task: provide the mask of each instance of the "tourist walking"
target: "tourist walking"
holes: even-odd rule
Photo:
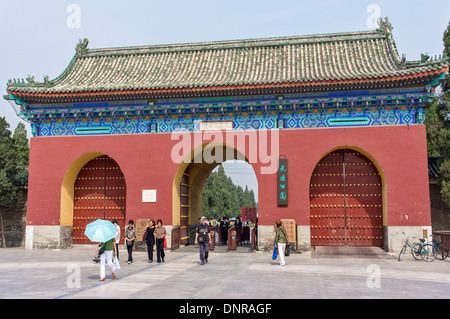
[[[136,229],[135,229],[133,220],[129,220],[128,226],[125,229],[125,236],[124,236],[127,249],[128,253],[128,264],[132,263],[133,262],[132,253],[134,242],[136,238]]]
[[[155,243],[155,237],[154,232],[155,228],[155,224],[154,220],[150,219],[146,229],[145,236],[144,234],[145,239],[143,240],[147,243],[148,259],[149,263],[152,263],[153,259],[153,251]]]
[[[276,232],[274,242],[274,247],[278,247],[278,254],[280,257],[280,265],[284,266],[286,265],[285,260],[285,251],[286,245],[288,242],[287,233],[282,224],[281,220],[277,220],[276,223]]]
[[[105,263],[106,262],[111,271],[112,275],[112,279],[113,279],[117,278],[114,272],[113,259],[116,254],[115,242],[115,238],[113,238],[101,244],[100,248],[104,247],[104,251],[100,256],[100,277],[99,281],[104,281],[105,279],[106,266]]]
[[[165,262],[164,259],[165,255],[164,250],[164,242],[166,235],[166,230],[164,226],[162,225],[162,221],[163,220],[159,219],[157,221],[157,225],[154,230],[154,233],[156,241],[156,245],[157,263]]]
[[[209,226],[207,222],[206,221],[206,217],[202,216],[201,221],[197,226],[196,230],[197,236],[196,234],[195,244],[199,245],[200,260],[202,266],[203,265],[208,262],[209,246],[209,242],[211,239],[211,234]]]

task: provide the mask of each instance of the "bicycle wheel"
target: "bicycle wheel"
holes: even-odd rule
[[[422,245],[421,243],[415,243],[412,248],[411,251],[411,252],[413,256],[416,260],[421,260],[423,259],[421,255]]]
[[[404,245],[402,248],[398,257],[398,261],[401,261],[404,257],[407,246],[408,245]]]
[[[421,255],[424,261],[431,262],[435,260],[436,258],[436,252],[432,244],[426,244],[422,246]]]
[[[436,254],[436,258],[440,260],[445,260],[448,256],[448,251],[446,247],[442,244],[436,244],[438,245],[434,245],[433,248],[434,249]]]

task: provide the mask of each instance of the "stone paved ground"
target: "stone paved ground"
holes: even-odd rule
[[[0,249],[0,298],[65,299],[119,298],[172,299],[273,299],[285,298],[292,299],[312,298],[316,299],[379,298],[429,298],[450,298],[450,260],[427,263],[423,261],[415,261],[410,254],[400,263],[396,257],[385,254],[381,256],[343,256],[339,257],[327,256],[316,258],[311,253],[293,254],[286,258],[288,264],[283,267],[271,259],[271,253],[265,252],[243,253],[232,252],[226,253],[211,252],[208,265],[201,266],[195,249],[167,252],[165,264],[147,263],[146,252],[134,252],[134,263],[129,265],[123,261],[117,279],[112,281],[108,267],[106,282],[98,283],[100,266],[91,261],[93,252],[91,247],[78,247],[65,250],[44,250]],[[127,251],[121,250],[121,259],[125,260]]]

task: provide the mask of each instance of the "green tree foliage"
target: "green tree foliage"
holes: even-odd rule
[[[15,178],[19,172],[16,162],[17,153],[12,140],[11,133],[9,126],[4,117],[0,119],[0,207],[5,207],[14,205],[16,201],[18,186],[15,182]]]
[[[16,165],[21,166],[28,166],[29,162],[29,141],[27,137],[27,132],[24,124],[20,122],[17,126],[12,137],[12,142],[17,153],[16,158]]]
[[[217,172],[212,172],[207,179],[205,183],[202,195],[202,209],[203,215],[210,219],[225,217],[241,217],[241,207],[255,207],[256,205],[254,192],[245,187],[245,190],[240,186],[233,183],[230,177],[226,177],[224,168],[220,165]]]
[[[443,40],[444,44],[444,56],[450,57],[450,21],[449,24],[447,28],[444,32]]]
[[[427,129],[427,137],[428,155],[433,156],[440,156],[439,165],[439,178],[441,186],[441,194],[444,201],[450,206],[450,80],[447,74],[447,77],[443,83],[442,88],[442,92],[431,104],[426,111],[425,122]],[[450,57],[450,22],[444,34],[443,39],[445,48],[444,51],[444,56]]]
[[[21,184],[17,177],[21,174],[28,164],[28,140],[26,134],[25,126],[19,124],[15,131],[13,136],[11,136],[10,126],[7,122],[4,117],[0,117],[0,218],[2,218],[2,212],[7,207],[13,207],[18,204],[22,196],[20,189]],[[4,233],[2,230],[2,238],[3,246],[5,246],[5,240]],[[1,219],[1,224],[3,228],[3,222]]]

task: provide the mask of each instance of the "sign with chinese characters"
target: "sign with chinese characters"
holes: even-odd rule
[[[287,206],[288,204],[288,160],[285,158],[280,158],[278,163],[277,182],[277,202],[279,206]]]
[[[156,190],[143,190],[142,193],[142,202],[156,202]]]
[[[296,243],[296,224],[294,219],[281,219],[282,225],[285,229],[288,236],[288,241],[291,243]]]

